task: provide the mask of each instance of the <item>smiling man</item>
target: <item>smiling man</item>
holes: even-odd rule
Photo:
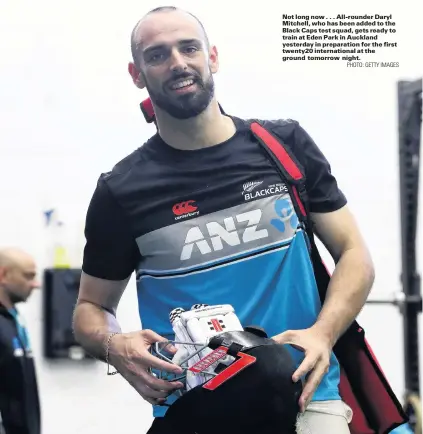
[[[352,416],[351,408],[342,401],[339,389],[340,367],[332,348],[362,309],[374,281],[374,270],[369,252],[326,159],[308,133],[294,120],[265,121],[264,125],[290,149],[305,172],[310,211],[315,230],[337,263],[322,307],[310,255],[308,236],[296,212],[286,181],[252,135],[247,121],[222,112],[215,95],[213,76],[219,69],[218,51],[210,42],[202,25],[192,14],[172,7],[154,9],[141,19],[133,29],[131,42],[133,58],[128,69],[135,86],[147,90],[154,107],[157,133],[142,146],[116,165],[113,170],[100,176],[87,213],[84,259],[79,298],[75,312],[75,335],[87,351],[112,365],[154,408],[155,420],[150,432],[161,433],[165,403],[171,404],[178,396],[175,392],[184,385],[180,381],[168,382],[151,375],[150,367],[180,374],[181,368],[150,355],[149,349],[154,342],[174,338],[168,314],[177,306],[187,310],[197,303],[233,305],[242,325],[258,324],[279,343],[287,344],[297,367],[293,380],[306,379],[299,403],[299,430],[307,426],[313,434],[347,434]],[[123,334],[116,319],[116,308],[133,271],[137,273],[139,310],[144,330]],[[284,429],[282,420],[272,433],[283,433]]]
[[[136,85],[140,87],[146,87],[150,96],[157,107],[174,118],[182,120],[191,118],[203,113],[210,104],[214,96],[214,83],[212,74],[217,72],[217,63],[211,70],[205,59],[208,51],[212,50],[216,63],[217,55],[215,47],[210,47],[206,33],[201,23],[191,14],[185,13],[185,35],[181,34],[181,28],[176,20],[169,30],[157,25],[157,14],[169,12],[174,13],[178,11],[166,7],[153,10],[137,24],[133,31],[131,41],[131,49],[134,61],[129,66],[129,71]],[[166,70],[166,59],[175,54],[171,43],[165,39],[170,37],[177,41],[178,52],[196,63],[196,67],[189,70],[174,72]],[[203,58],[201,64],[199,54],[203,52]],[[146,68],[138,68],[142,63]]]

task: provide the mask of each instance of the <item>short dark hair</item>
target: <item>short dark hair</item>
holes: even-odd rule
[[[138,61],[138,54],[139,43],[136,39],[136,34],[139,24],[145,17],[154,13],[164,12],[181,11],[186,13],[194,18],[198,23],[203,31],[206,42],[207,47],[209,46],[209,42],[207,34],[203,24],[195,15],[187,11],[181,9],[175,6],[161,6],[151,10],[144,15],[144,17],[139,20],[136,24],[131,33],[131,51],[134,63]]]

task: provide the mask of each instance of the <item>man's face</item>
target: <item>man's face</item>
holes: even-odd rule
[[[28,259],[20,263],[14,264],[0,269],[0,286],[2,286],[6,292],[13,305],[20,302],[25,302],[35,288],[39,287],[39,284],[36,280],[36,267],[34,262]]]
[[[179,119],[187,119],[197,116],[207,108],[214,96],[214,83],[212,74],[217,71],[217,53],[215,47],[208,49],[205,35],[201,27],[194,18],[187,14],[179,11],[173,12],[161,12],[150,15],[140,24],[137,34],[137,39],[140,43],[138,53],[137,79],[139,80],[138,86],[147,88],[150,97],[154,104],[173,117]]]

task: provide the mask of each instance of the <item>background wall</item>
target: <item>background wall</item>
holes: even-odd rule
[[[198,14],[219,50],[222,69],[216,77],[218,97],[226,111],[238,116],[297,119],[316,141],[328,158],[372,251],[377,271],[374,294],[387,294],[400,289],[400,243],[396,80],[421,78],[423,71],[421,49],[421,3],[416,0],[390,1],[374,0],[342,6],[331,1],[290,3],[267,1],[249,4],[238,1],[197,2],[187,0],[172,3]],[[4,0],[0,4],[0,216],[0,245],[21,245],[35,255],[41,271],[46,264],[46,235],[42,212],[49,207],[57,208],[65,223],[72,248],[73,265],[79,266],[84,241],[82,231],[86,209],[98,176],[140,145],[155,131],[144,122],[137,104],[147,96],[134,87],[127,72],[127,63],[130,59],[129,38],[133,25],[148,10],[161,4],[150,0],[113,2],[98,1]],[[41,354],[41,295],[38,291],[22,309],[29,327],[37,360],[43,412],[44,434],[120,432],[128,434],[144,433],[151,421],[151,410],[119,376],[107,377],[103,364],[50,363],[43,360]],[[281,58],[281,14],[393,14],[399,47],[372,60],[400,61],[400,69],[349,69],[342,63],[282,63]],[[367,306],[359,317],[391,383],[400,396],[403,391],[402,326],[400,314],[394,307]],[[117,314],[124,330],[140,329],[134,282],[131,281]],[[419,235],[419,270],[423,269],[421,229]]]

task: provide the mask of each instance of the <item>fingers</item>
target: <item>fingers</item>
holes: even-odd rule
[[[184,387],[183,383],[176,381],[168,381],[158,378],[150,372],[150,368],[171,373],[179,376],[184,372],[181,367],[173,363],[165,361],[155,356],[148,350],[152,343],[157,342],[168,342],[165,338],[150,330],[144,330],[141,332],[127,334],[117,345],[115,361],[115,366],[121,374],[137,391],[143,398],[155,406],[176,390]]]
[[[160,400],[164,400],[170,395],[169,391],[162,391],[154,390],[148,387],[145,383],[139,382],[132,386],[138,391],[138,393],[146,399],[153,401],[154,405],[158,405],[157,404]]]
[[[306,356],[303,361],[294,373],[292,377],[293,381],[296,382],[302,377],[304,376],[314,368],[319,358],[318,354],[314,353],[308,353],[310,354],[306,354]]]
[[[152,367],[150,368],[161,370],[172,373],[180,374],[184,371],[180,366],[166,361],[154,356],[148,352],[143,352],[140,362],[146,367]]]
[[[167,339],[153,331],[149,329],[147,329],[142,331],[142,334],[145,340],[150,344],[152,344],[156,342],[167,342]]]
[[[166,401],[165,400],[164,398],[156,399],[150,398],[147,396],[143,396],[145,395],[140,394],[143,398],[145,400],[151,404],[152,405],[159,405]]]
[[[169,353],[174,354],[177,352],[177,348],[169,342],[168,341],[167,339],[153,331],[149,329],[147,329],[142,331],[142,334],[144,339],[148,345],[151,345],[157,342],[163,342],[163,345],[161,346],[161,350]]]
[[[157,400],[161,399],[165,399],[170,395],[169,391],[162,391],[154,390],[150,388],[145,384],[140,382],[139,386],[138,391],[143,397],[146,397],[154,400],[157,405]]]
[[[300,411],[303,412],[305,411],[315,391],[319,385],[323,377],[328,371],[329,363],[322,359],[320,359],[315,363],[314,368],[311,373],[308,377],[304,386],[301,396],[299,400]]]
[[[327,342],[317,333],[312,329],[307,329],[303,330],[288,330],[274,337],[274,340],[280,344],[288,344],[297,349],[305,353],[305,357],[303,361],[292,376],[292,381],[297,382],[301,378],[309,374],[303,389],[299,402],[301,412],[304,412],[314,393],[321,381],[324,375],[328,372],[329,365],[330,349]]]
[[[277,343],[282,344],[292,343],[290,342],[294,339],[294,335],[293,331],[289,330],[286,331],[273,337],[273,339],[277,341]]]
[[[157,400],[165,399],[176,390],[184,386],[183,384],[178,382],[168,382],[163,380],[159,380],[154,377],[146,372],[142,372],[141,374],[130,374],[125,377],[127,380],[137,391],[143,398],[152,400],[155,406],[157,404]]]
[[[153,390],[160,391],[166,391],[171,392],[184,386],[183,383],[176,381],[168,381],[160,379],[149,373],[143,370],[139,375],[139,376],[147,386]]]
[[[155,405],[162,405],[166,402],[166,398],[161,398],[155,399],[151,398],[141,395],[143,399],[150,403],[150,404]]]
[[[300,351],[305,351],[305,349],[301,342],[301,334],[294,330],[288,330],[274,337],[274,339],[277,343],[282,345],[287,344],[291,345],[291,346]]]

